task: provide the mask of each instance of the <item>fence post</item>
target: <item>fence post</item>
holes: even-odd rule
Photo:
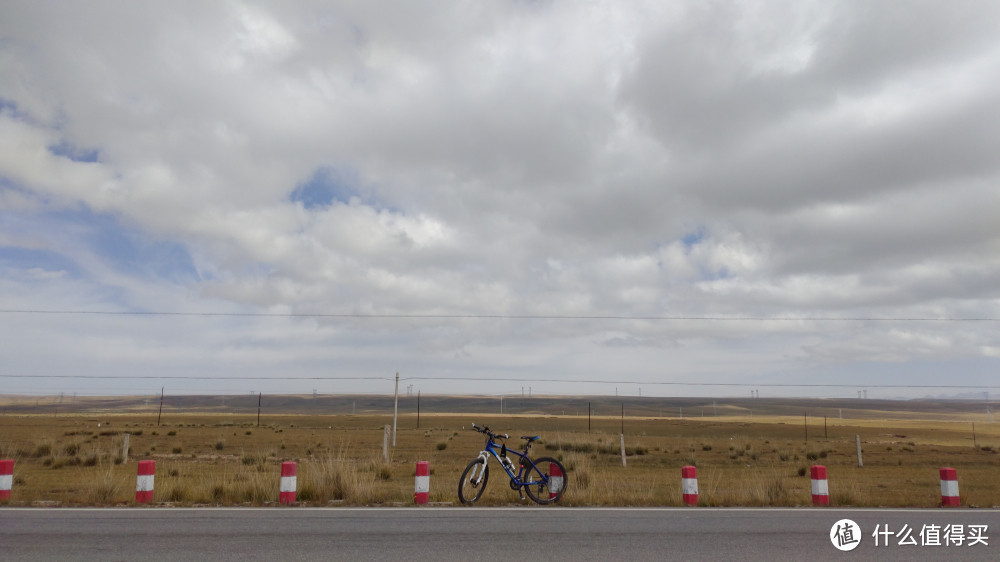
[[[427,504],[429,499],[429,461],[418,461],[416,464],[414,493],[414,502],[417,504]]]
[[[390,438],[391,426],[385,424],[384,428],[383,447],[383,459],[385,463],[389,462],[389,444]]]
[[[290,461],[286,461],[281,463],[281,475],[279,487],[279,504],[292,504],[296,501],[297,481],[297,466],[296,462]]]
[[[143,460],[138,463],[135,501],[138,503],[147,503],[153,501],[154,489],[155,460]]]
[[[813,465],[810,469],[811,482],[812,500],[814,506],[824,506],[829,505],[829,494],[826,467],[822,465]]]
[[[957,478],[957,473],[956,469],[948,467],[940,468],[941,504],[942,507],[960,507],[959,488]]]
[[[13,481],[13,474],[14,460],[7,459],[9,460],[0,460],[0,500],[9,500],[11,496]]]
[[[623,432],[620,436],[620,442],[621,454],[622,466],[625,467],[627,466],[624,436]]]
[[[682,467],[682,495],[684,504],[690,506],[696,506],[698,502],[699,498],[697,479],[697,471],[695,466],[690,465]]]
[[[862,456],[862,451],[861,446],[860,435],[856,435],[856,440],[857,462],[858,468],[863,467]]]

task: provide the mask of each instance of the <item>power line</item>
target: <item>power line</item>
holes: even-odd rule
[[[418,319],[425,320],[448,319],[545,320],[607,320],[630,321],[716,321],[737,322],[741,321],[762,322],[770,321],[793,322],[821,321],[827,322],[1000,322],[1000,318],[988,317],[888,317],[866,316],[725,316],[647,315],[634,316],[624,315],[549,315],[527,314],[413,314],[391,313],[280,313],[254,312],[166,311],[122,311],[76,310],[12,309],[2,309],[0,314],[67,315],[121,316],[204,317],[298,318],[371,319]]]
[[[942,388],[969,389],[1000,389],[1000,385],[967,385],[945,384],[939,385],[917,384],[866,384],[830,383],[745,383],[670,381],[643,381],[587,379],[527,378],[503,377],[462,377],[413,376],[400,378],[400,380],[427,381],[515,382],[536,382],[586,384],[603,384],[681,386],[728,387],[816,388],[860,388],[909,389]],[[238,381],[247,380],[266,380],[273,381],[296,380],[372,380],[391,381],[394,377],[374,376],[235,376],[161,375],[97,375],[75,374],[52,375],[22,374],[0,374],[0,378],[43,379],[80,379],[123,380],[134,379],[197,380],[207,381],[228,380]]]
[[[186,375],[77,375],[73,374],[53,375],[32,375],[0,374],[0,378],[52,379],[98,379],[105,380],[158,379],[181,380],[272,380],[276,381],[289,380],[394,380],[389,377],[371,376],[366,377],[316,376],[212,376]]]
[[[543,382],[605,384],[640,385],[691,386],[734,387],[779,387],[786,388],[809,387],[848,388],[907,388],[911,389],[928,388],[951,388],[974,389],[1000,388],[1000,386],[986,385],[957,385],[953,384],[941,385],[862,384],[828,383],[750,383],[694,382],[666,381],[648,381],[556,379],[546,378],[500,378],[478,377],[414,377],[404,378],[399,380],[445,380],[468,381],[511,382]]]

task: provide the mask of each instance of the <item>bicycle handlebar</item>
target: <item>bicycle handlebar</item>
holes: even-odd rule
[[[471,428],[476,431],[482,433],[486,435],[492,439],[509,439],[509,434],[498,434],[494,433],[490,430],[488,426],[478,427],[475,423],[471,423]]]

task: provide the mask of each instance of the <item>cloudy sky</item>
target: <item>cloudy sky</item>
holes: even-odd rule
[[[964,392],[1000,391],[1000,18],[1000,3],[991,1],[535,2],[47,2],[5,0],[0,15],[0,393],[248,392],[391,392],[394,372],[422,392],[639,394],[854,396],[865,387],[873,397],[952,393],[931,385],[955,384]]]

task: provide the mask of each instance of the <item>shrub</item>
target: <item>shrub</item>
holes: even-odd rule
[[[442,451],[446,449],[447,447],[447,443],[445,442],[440,442],[436,445],[437,449],[437,450]]]
[[[255,454],[244,454],[241,458],[242,465],[255,468],[257,472],[262,472],[265,468],[267,457],[263,452]]]
[[[174,486],[169,489],[166,500],[170,502],[180,503],[186,501],[188,497],[188,492],[186,487],[180,486]]]
[[[85,490],[85,496],[88,503],[95,505],[106,505],[114,503],[123,497],[123,491],[127,490],[127,486],[123,483],[123,479],[116,476],[110,467],[108,471],[98,474],[93,481],[89,483]]]
[[[807,467],[799,467],[798,471],[797,472],[798,476],[803,477],[806,475],[807,471]]]

